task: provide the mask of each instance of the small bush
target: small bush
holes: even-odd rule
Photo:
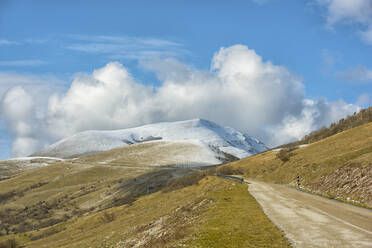
[[[108,223],[113,221],[115,220],[115,216],[114,213],[110,213],[106,212],[101,216],[101,221],[104,223]]]
[[[162,191],[165,192],[169,192],[175,190],[193,185],[198,184],[199,181],[208,175],[208,172],[206,171],[194,171],[187,175],[182,177],[171,180],[167,185]]]
[[[290,161],[289,160],[290,158],[290,154],[288,150],[286,149],[281,149],[276,155],[277,158],[284,162]]]
[[[0,203],[3,202],[4,202],[13,197],[17,194],[16,192],[12,191],[11,192],[7,192],[7,193],[0,194]]]
[[[40,223],[38,226],[38,228],[43,228],[57,224],[61,222],[63,222],[63,220],[62,219],[52,218],[41,222]]]
[[[219,174],[226,175],[242,175],[244,174],[242,170],[239,168],[235,168],[231,166],[227,165],[223,166],[222,166],[218,168],[217,167],[217,171]]]
[[[33,236],[29,239],[33,241],[41,239],[52,235],[58,233],[63,230],[59,230],[55,228],[50,228],[52,229],[49,229],[38,235]]]
[[[110,207],[115,206],[119,206],[128,204],[129,205],[133,204],[133,202],[137,200],[137,197],[141,194],[136,195],[135,193],[130,193],[122,197],[114,197],[113,200],[113,204],[108,206]]]
[[[1,242],[0,243],[0,248],[16,248],[20,247],[16,241],[15,239],[11,239]]]
[[[41,183],[37,183],[30,186],[29,189],[33,189],[41,187],[49,183],[50,182],[39,182]]]

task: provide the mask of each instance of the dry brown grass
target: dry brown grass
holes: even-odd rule
[[[0,230],[0,235],[25,232],[53,225],[66,220],[75,216],[79,216],[91,212],[98,211],[111,205],[118,196],[131,194],[137,197],[146,190],[138,190],[138,187],[120,188],[119,180],[130,180],[144,174],[144,171],[140,169],[126,169],[115,166],[72,164],[67,162],[65,163],[60,163],[28,171],[5,181],[0,181],[0,215],[1,219]],[[145,177],[144,184],[149,183],[151,180]]]
[[[117,164],[98,164],[93,160],[89,162],[80,159],[73,163],[68,161],[28,171],[0,183],[0,193],[4,196],[0,211],[5,211],[3,216],[13,216],[9,219],[2,218],[8,232],[1,233],[0,240],[15,238],[21,244],[25,244],[29,247],[85,247],[107,247],[120,244],[131,245],[141,243],[141,247],[172,247],[181,244],[192,247],[195,235],[204,228],[209,228],[205,225],[211,217],[209,213],[216,207],[220,210],[214,213],[223,218],[230,207],[247,201],[252,203],[251,209],[241,208],[230,221],[240,221],[247,217],[259,219],[265,223],[262,228],[267,228],[269,221],[249,194],[245,185],[237,186],[234,182],[214,177],[215,170],[196,171],[188,175],[190,169],[174,168],[164,168],[160,170],[156,167],[124,166]],[[238,235],[255,240],[261,240],[262,244],[270,244],[274,240],[286,247],[286,242],[279,230],[271,226],[270,239],[267,232],[262,238],[258,231],[252,236],[245,236],[253,227],[249,226]],[[229,201],[230,206],[226,204],[221,205],[213,203],[225,202],[226,195],[234,192],[241,197]],[[220,229],[230,231],[229,227],[219,222]],[[210,235],[212,243],[219,244],[218,239]],[[242,244],[240,238],[233,245]],[[248,210],[255,214],[249,216]]]
[[[116,206],[131,204],[136,201],[138,197],[156,192],[167,186],[170,181],[188,174],[192,170],[185,168],[167,168],[133,164],[129,166],[125,164],[117,163],[102,164],[90,157],[90,162],[86,162],[82,159],[57,163],[44,167],[26,171],[7,180],[0,181],[0,236],[18,234],[49,227],[65,221]],[[110,218],[103,216],[105,221],[110,222]],[[45,237],[42,232],[35,237]]]
[[[304,147],[288,152],[289,160],[284,162],[278,157],[276,151],[269,151],[226,165],[244,171],[245,176],[247,177],[269,182],[288,184],[296,186],[296,178],[299,174],[301,180],[301,184],[310,191],[321,193],[326,195],[331,192],[342,192],[339,187],[352,185],[358,177],[348,181],[344,181],[345,185],[338,184],[336,178],[340,178],[340,174],[336,177],[333,176],[343,166],[343,174],[348,173],[346,168],[353,167],[357,174],[363,170],[372,170],[371,158],[370,155],[372,151],[372,122],[340,133]],[[335,197],[343,200],[349,197],[357,202],[368,206],[372,206],[372,202],[365,197],[365,187],[372,188],[371,184],[365,185],[358,184],[351,195],[347,192],[335,194]],[[319,185],[327,185],[329,190],[322,189]],[[324,184],[324,180],[328,180],[334,178],[331,182]]]
[[[288,247],[288,243],[281,232],[269,221],[254,199],[247,190],[247,186],[208,175],[196,184],[168,192],[159,192],[141,197],[131,205],[115,207],[100,213],[95,213],[57,225],[54,228],[66,228],[61,231],[50,236],[44,237],[38,240],[26,243],[27,247],[72,247],[114,247],[118,246],[129,247],[136,244],[140,247],[208,247],[199,245],[207,244],[211,247],[222,247],[223,242],[229,241],[229,247]],[[114,219],[107,222],[101,222],[106,213],[115,215]]]

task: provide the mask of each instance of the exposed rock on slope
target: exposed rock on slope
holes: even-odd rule
[[[308,187],[315,192],[320,194],[324,194],[330,197],[347,201],[356,202],[360,202],[368,206],[372,206],[372,162],[370,161],[363,164],[356,162],[351,162],[346,164],[335,171],[331,174],[322,177]],[[372,158],[371,153],[367,155]]]

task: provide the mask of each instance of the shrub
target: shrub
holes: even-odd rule
[[[199,181],[208,175],[207,173],[209,173],[206,171],[194,171],[189,174],[182,177],[171,180],[162,191],[165,192],[169,192],[175,190],[193,185],[198,184]]]
[[[50,182],[39,182],[41,183],[37,183],[30,186],[29,189],[33,189],[41,187],[49,183]]]
[[[0,243],[0,248],[18,248],[19,246],[15,239],[11,239],[1,242]]]
[[[40,223],[38,226],[38,228],[43,228],[57,224],[61,222],[63,222],[63,220],[62,219],[52,218],[41,222]]]
[[[0,203],[3,202],[4,202],[13,197],[16,195],[16,192],[12,191],[11,192],[7,192],[7,193],[0,194]]]
[[[227,166],[222,166],[218,168],[217,167],[217,172],[223,175],[242,175],[244,174],[242,170],[239,168],[234,168],[233,166],[225,165]]]
[[[290,155],[289,150],[285,149],[281,149],[276,155],[277,158],[284,162],[285,162],[289,161],[290,157]]]
[[[136,195],[138,194],[132,193],[128,193],[128,194],[122,197],[114,197],[113,200],[113,205],[109,205],[109,207],[116,206],[126,205],[127,204],[131,205],[137,198],[140,194]]]
[[[34,241],[39,239],[47,237],[60,232],[61,231],[63,230],[59,230],[55,228],[50,228],[52,229],[49,229],[38,235],[33,236],[29,239],[33,241]]]
[[[101,216],[101,221],[104,223],[108,223],[113,221],[114,219],[115,221],[115,217],[114,213],[110,213],[106,212]]]

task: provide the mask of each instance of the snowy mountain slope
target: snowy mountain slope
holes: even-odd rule
[[[140,143],[154,141],[160,141],[186,142],[184,141],[196,142],[200,145],[213,152],[216,158],[224,156],[224,152],[237,158],[243,158],[263,151],[268,148],[261,142],[232,128],[221,126],[213,122],[201,119],[194,119],[185,121],[157,123],[129,129],[106,131],[97,131],[95,130],[78,133],[51,145],[34,155],[35,156],[46,156],[64,158],[73,158],[102,151],[106,151],[115,148]]]

